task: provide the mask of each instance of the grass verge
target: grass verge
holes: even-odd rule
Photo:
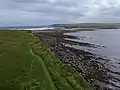
[[[27,31],[0,31],[0,90],[91,90],[91,88],[89,84],[83,79],[83,77],[68,65],[62,64],[57,57],[54,56],[46,46],[43,43],[42,44],[38,38],[33,36],[32,33],[31,33]]]

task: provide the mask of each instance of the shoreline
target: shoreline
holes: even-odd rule
[[[67,31],[61,30],[63,31],[57,30],[59,31],[52,31],[48,32],[50,31],[45,32],[41,31],[34,33],[33,31],[34,35],[38,36],[41,41],[49,47],[51,51],[56,55],[54,56],[57,56],[62,62],[71,66],[83,76],[85,80],[86,79],[90,84],[91,82],[91,84],[94,89],[92,90],[98,90],[102,88],[103,89],[110,89],[108,88],[103,86],[103,87],[100,86],[98,81],[102,79],[100,78],[104,78],[107,80],[105,81],[104,82],[104,83],[108,84],[107,78],[109,77],[105,77],[107,73],[105,69],[104,65],[101,65],[103,64],[96,62],[98,61],[91,60],[89,59],[95,56],[92,53],[86,52],[82,50],[76,50],[72,48],[68,47],[65,46],[64,43],[70,43],[68,44],[77,43],[75,42],[70,42],[66,40],[64,40],[64,37],[68,37],[62,34],[66,32],[70,32],[72,31]],[[87,43],[78,43],[82,45],[86,45],[90,47],[94,46]],[[72,37],[68,36],[69,37],[71,38],[75,38],[76,37]]]

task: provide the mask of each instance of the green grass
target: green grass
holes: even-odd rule
[[[83,77],[68,65],[62,64],[57,57],[54,56],[50,51],[44,44],[40,42],[38,38],[33,36],[29,31],[0,31],[0,90],[91,90],[91,88],[89,84],[83,79]]]

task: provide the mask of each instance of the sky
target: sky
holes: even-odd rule
[[[77,23],[119,23],[120,21],[120,0],[0,0],[0,26],[33,26],[44,25],[53,24]]]

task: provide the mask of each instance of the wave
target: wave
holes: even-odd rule
[[[42,28],[13,28],[8,30],[43,30],[54,29],[53,27],[49,28],[51,27],[46,27]]]

